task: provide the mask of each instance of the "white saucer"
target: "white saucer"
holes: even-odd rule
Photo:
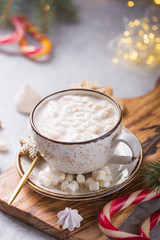
[[[137,145],[135,149],[139,152],[138,157],[134,159],[132,163],[123,165],[114,163],[114,158],[117,158],[113,156],[108,165],[111,171],[113,180],[109,188],[103,189],[98,190],[100,191],[95,192],[91,192],[87,189],[82,186],[80,186],[79,190],[73,195],[69,195],[65,192],[60,189],[60,186],[52,187],[45,187],[40,184],[38,178],[38,173],[46,168],[47,164],[43,158],[40,158],[36,164],[26,183],[30,187],[37,192],[46,196],[62,200],[77,201],[88,200],[106,196],[111,194],[117,191],[125,186],[132,181],[135,176],[140,168],[142,161],[143,154],[141,145],[136,137],[127,129],[123,127],[122,132],[129,132],[135,143]],[[31,163],[31,161],[28,156],[21,156],[18,152],[17,159],[17,168],[21,178],[24,174],[24,173],[28,168]],[[115,153],[116,155],[120,155],[126,157],[127,156],[131,156],[131,151],[127,145],[121,142],[117,147]],[[92,174],[87,174],[87,177],[91,175]]]

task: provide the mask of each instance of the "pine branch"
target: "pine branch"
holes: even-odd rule
[[[9,0],[6,5],[5,8],[4,15],[3,13],[2,19],[8,16],[9,16],[10,9],[12,5],[13,1],[14,0]]]
[[[46,1],[44,0],[40,0],[41,8],[41,12],[43,17],[42,18],[42,27],[46,33],[47,28],[46,17],[46,10],[45,12]]]
[[[69,1],[59,0],[55,0],[55,6],[57,10],[57,13],[60,18],[66,18],[66,16],[70,16],[71,18],[73,17],[74,19],[76,12],[77,9],[72,5],[72,1],[68,0]]]
[[[55,18],[58,18],[66,20],[71,20],[75,19],[76,14],[77,10],[73,4],[72,0],[30,0],[26,1],[22,0],[0,0],[0,22],[4,19],[8,19],[8,18],[13,16],[14,15],[25,14],[32,18],[33,22],[40,27],[44,31],[52,25]]]
[[[140,172],[142,176],[145,181],[145,184],[146,188],[150,188],[151,191],[157,187],[157,192],[159,191],[160,187],[160,160],[155,161],[157,162],[150,163],[146,163],[143,168],[142,168]]]

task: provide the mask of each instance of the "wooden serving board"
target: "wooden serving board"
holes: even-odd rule
[[[0,209],[5,212],[20,219],[45,232],[59,239],[82,240],[102,240],[106,238],[101,232],[98,226],[98,220],[97,222],[98,215],[102,207],[109,201],[117,197],[140,189],[144,187],[143,181],[140,181],[140,175],[138,174],[136,178],[129,185],[110,196],[94,200],[82,202],[71,202],[51,199],[41,195],[32,190],[27,186],[25,185],[11,206],[8,205],[7,202],[12,194],[20,179],[15,166],[12,166],[0,176]],[[124,120],[123,125],[132,131],[137,137],[142,144],[144,152],[144,162],[152,162],[159,158],[160,154],[160,86],[160,81],[158,81],[157,85],[151,92],[144,96],[138,98],[128,99],[124,100],[127,111]],[[57,223],[57,218],[56,216],[59,211],[64,209],[65,207],[69,207],[77,209],[84,219],[80,228],[70,232],[66,230],[62,230],[60,226]],[[113,223],[118,227],[122,224],[135,208],[137,206],[133,206],[114,216]]]

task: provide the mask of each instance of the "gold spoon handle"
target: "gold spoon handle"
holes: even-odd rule
[[[37,156],[32,162],[30,166],[21,179],[15,190],[12,195],[8,202],[8,203],[10,206],[20,191],[23,186],[27,180],[36,163],[39,158],[39,156]]]

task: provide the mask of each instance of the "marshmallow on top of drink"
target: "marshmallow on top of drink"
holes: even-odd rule
[[[109,100],[95,96],[84,94],[83,95],[79,94],[66,94],[49,100],[41,105],[36,113],[35,118],[35,125],[38,130],[45,136],[49,138],[57,141],[66,142],[78,142],[91,140],[99,137],[103,135],[112,129],[116,124],[118,120],[119,115],[116,107]]]

